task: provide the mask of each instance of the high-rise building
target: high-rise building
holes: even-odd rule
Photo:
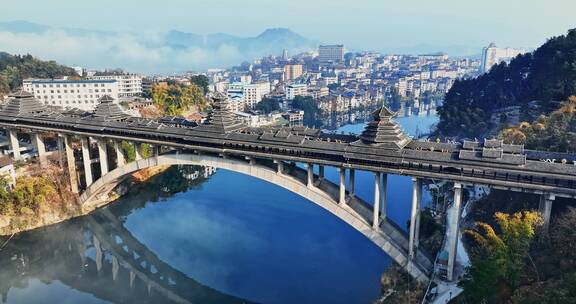
[[[282,58],[285,62],[286,61],[289,59],[288,53],[288,50],[287,49],[283,49]]]
[[[87,111],[91,111],[95,109],[99,98],[105,95],[109,95],[117,102],[119,98],[118,82],[115,80],[76,80],[54,79],[25,79],[23,82],[23,90],[32,93],[35,98],[47,105],[54,106],[60,106],[64,108],[76,108]]]
[[[489,72],[493,66],[502,62],[508,62],[520,54],[528,52],[528,50],[522,48],[518,49],[514,48],[498,48],[493,42],[487,47],[483,48],[482,54],[480,71],[483,73]]]
[[[300,64],[288,64],[284,66],[284,81],[288,81],[293,80],[299,77],[303,74],[303,66]]]
[[[261,101],[264,95],[270,92],[270,86],[269,82],[263,82],[252,84],[237,82],[229,85],[227,90],[227,94],[229,98],[242,98],[242,99],[247,109],[253,109],[256,104]]]
[[[319,61],[322,63],[339,63],[343,62],[344,56],[344,46],[342,45],[320,45],[318,50],[319,52]]]

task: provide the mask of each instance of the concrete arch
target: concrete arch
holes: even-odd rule
[[[409,260],[407,251],[396,241],[387,235],[384,231],[373,229],[372,224],[347,205],[342,206],[327,193],[315,187],[309,187],[299,179],[286,174],[279,174],[269,167],[230,158],[225,158],[201,154],[167,154],[134,161],[109,172],[94,182],[81,194],[80,199],[84,211],[89,212],[107,203],[100,198],[109,192],[128,175],[142,169],[163,165],[194,165],[214,167],[240,173],[264,180],[297,194],[326,210],[358,231],[370,240],[400,265],[404,266],[409,273],[416,279],[423,282],[429,279],[426,268]]]

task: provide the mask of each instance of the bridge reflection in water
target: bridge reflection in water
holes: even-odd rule
[[[158,188],[138,194],[140,198],[114,205],[114,213],[108,208],[99,209],[88,216],[45,228],[22,234],[9,241],[0,252],[0,298],[2,303],[10,302],[7,294],[13,288],[22,288],[35,279],[45,282],[59,281],[76,290],[91,294],[100,299],[116,303],[248,303],[248,301],[222,293],[198,282],[163,261],[130,233],[121,220],[136,209],[143,207],[146,202],[158,200],[163,196],[171,196],[174,192],[184,191],[201,183],[212,172],[212,168],[193,167],[188,166],[180,168],[174,167],[168,170],[178,170],[182,178],[173,178],[169,176],[160,182],[163,186],[162,191],[152,191]]]

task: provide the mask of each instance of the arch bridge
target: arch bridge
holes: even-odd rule
[[[454,209],[460,211],[463,185],[485,185],[493,188],[534,193],[541,196],[540,210],[547,224],[555,196],[576,198],[576,155],[525,150],[523,146],[505,144],[498,140],[451,142],[416,141],[405,135],[393,119],[394,113],[383,107],[373,113],[374,119],[359,136],[332,134],[304,127],[276,128],[250,128],[236,120],[224,99],[214,98],[212,113],[206,123],[196,124],[175,117],[153,120],[131,117],[123,113],[118,104],[107,96],[102,97],[94,112],[86,113],[75,110],[64,111],[49,109],[26,92],[19,92],[12,95],[0,112],[0,127],[5,131],[8,142],[7,152],[16,160],[21,159],[21,139],[28,135],[41,165],[51,152],[46,143],[52,140],[54,149],[64,156],[72,191],[78,193],[84,209],[88,211],[101,206],[106,199],[106,194],[127,175],[140,169],[161,165],[202,165],[226,169],[263,179],[303,196],[349,224],[372,241],[419,280],[426,281],[433,270],[432,262],[419,247],[419,215],[423,178],[454,182]],[[407,235],[386,217],[387,206],[386,191],[388,174],[407,175],[413,178],[412,202],[409,231]],[[358,169],[374,173],[374,199],[370,204],[355,196],[355,173]],[[453,279],[457,244],[458,226],[454,224],[448,238],[449,249],[448,278]],[[323,177],[326,165],[339,168],[339,184],[333,184]],[[123,146],[130,145],[135,147],[135,160],[128,162]],[[454,212],[452,221],[457,222],[460,216],[459,212]],[[306,164],[306,170],[298,168],[297,163]]]

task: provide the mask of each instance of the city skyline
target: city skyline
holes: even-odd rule
[[[141,1],[137,9],[130,3],[105,0],[94,3],[79,3],[67,0],[47,2],[32,0],[25,10],[18,6],[7,7],[0,11],[0,31],[1,51],[16,54],[29,53],[48,60],[55,60],[64,64],[98,69],[119,68],[142,73],[171,73],[192,70],[203,71],[209,68],[225,68],[266,55],[280,55],[284,46],[290,50],[290,55],[314,49],[320,44],[344,44],[347,51],[373,51],[391,54],[419,54],[443,52],[453,56],[480,56],[483,48],[494,42],[498,47],[535,48],[551,37],[561,35],[576,25],[569,15],[576,7],[576,3],[554,0],[545,4],[533,4],[520,10],[518,1],[501,3],[491,0],[485,1],[478,7],[452,0],[431,3],[421,0],[418,5],[398,3],[383,3],[366,0],[356,1],[353,6],[341,1],[317,1],[310,3],[299,0],[287,2],[281,1],[272,6],[260,0],[251,1],[238,5],[228,1],[196,1],[192,4],[184,1],[173,0],[160,7],[150,7]],[[41,26],[43,30],[30,32],[9,30],[1,25],[18,20],[26,21],[23,28]],[[286,32],[276,33],[254,44],[258,36],[278,28],[291,30]],[[560,8],[552,13],[544,8],[551,5]],[[219,42],[206,45],[209,39]]]
[[[487,0],[476,6],[454,0],[436,2],[424,1],[411,1],[407,3],[364,0],[355,1],[353,6],[349,2],[320,0],[312,2],[300,0],[286,1],[275,1],[276,5],[270,5],[268,1],[258,0],[246,1],[240,5],[229,1],[188,1],[176,0],[168,1],[161,7],[145,5],[151,1],[140,1],[136,10],[133,3],[107,0],[91,3],[63,0],[47,2],[38,0],[27,1],[26,11],[16,5],[4,8],[0,13],[0,21],[25,20],[60,27],[71,27],[128,32],[139,31],[166,31],[172,29],[200,34],[224,33],[241,36],[255,36],[267,28],[288,28],[306,37],[326,43],[344,43],[352,48],[379,51],[389,51],[399,47],[409,47],[420,44],[459,45],[479,47],[494,41],[499,46],[527,47],[532,48],[544,42],[548,37],[560,35],[576,24],[571,17],[571,13],[576,7],[576,3],[564,0],[555,0],[539,3]],[[359,31],[368,35],[382,35],[379,37],[358,35]],[[553,5],[556,10],[545,10]]]

